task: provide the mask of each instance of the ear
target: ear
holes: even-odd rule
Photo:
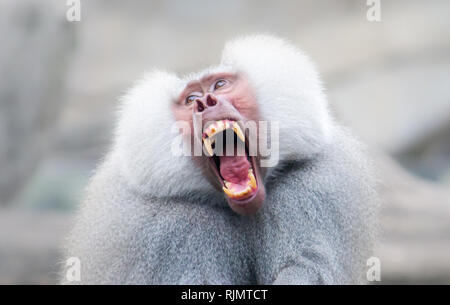
[[[319,151],[330,139],[332,120],[328,110],[327,103],[317,71],[309,58],[292,45],[281,39],[267,35],[255,35],[234,40],[226,44],[222,56],[222,65],[230,67],[247,75],[255,90],[263,118],[268,121],[279,121],[280,160],[306,158]]]
[[[210,188],[209,184],[202,175],[202,171],[195,167],[190,157],[186,156],[177,156],[172,153],[172,144],[181,135],[173,130],[175,120],[170,107],[185,84],[174,74],[160,71],[155,71],[150,73],[141,80],[122,98],[119,113],[119,119],[116,131],[116,142],[114,146],[113,155],[122,174],[131,187],[138,189],[141,193],[150,194],[154,196],[169,196],[181,193],[200,191],[204,188]]]

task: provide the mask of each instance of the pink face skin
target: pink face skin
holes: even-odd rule
[[[244,118],[248,120],[259,121],[259,112],[255,96],[254,96],[252,88],[244,76],[231,73],[218,73],[214,74],[208,75],[199,80],[191,81],[182,92],[177,100],[176,106],[172,107],[176,120],[187,121],[192,123],[194,108],[196,105],[195,100],[186,101],[186,99],[191,96],[198,97],[202,102],[205,98],[205,95],[209,93],[214,96],[222,98],[228,101],[240,114]],[[224,79],[227,83],[218,89],[217,82]]]
[[[208,75],[198,80],[190,81],[172,106],[173,113],[177,121],[185,121],[189,123],[192,131],[194,129],[193,118],[194,114],[201,114],[203,128],[207,122],[218,121],[226,119],[238,122],[244,122],[251,121],[258,122],[260,118],[257,101],[253,91],[247,79],[242,74],[226,73],[218,73]],[[224,193],[231,208],[236,212],[242,214],[249,214],[254,213],[259,210],[265,198],[265,189],[263,183],[258,157],[251,157],[250,163],[256,178],[258,188],[251,197],[242,200],[232,199]],[[221,192],[224,185],[223,177],[220,176],[220,171],[214,163],[211,157],[207,156],[203,156],[199,159],[194,157],[195,162],[208,162],[210,171],[209,173],[205,173],[213,185],[219,188]],[[194,141],[193,133],[190,140]]]

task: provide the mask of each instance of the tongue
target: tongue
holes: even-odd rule
[[[220,173],[225,180],[233,183],[240,184],[245,184],[248,179],[248,171],[250,167],[250,164],[246,156],[220,156]]]

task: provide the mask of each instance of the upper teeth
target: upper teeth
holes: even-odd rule
[[[210,138],[205,138],[207,139],[203,139],[204,145],[207,151],[210,156],[213,156],[213,152],[211,140]]]
[[[214,136],[228,129],[233,129],[233,130],[242,142],[245,142],[245,136],[241,128],[237,122],[233,121],[225,120],[220,120],[222,121],[217,121],[209,125],[207,129],[205,130],[203,138],[203,142],[207,152],[211,156],[213,156],[213,150],[212,145],[215,141]]]

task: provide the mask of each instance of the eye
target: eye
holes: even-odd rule
[[[214,85],[214,90],[219,89],[225,86],[228,82],[226,80],[220,79],[222,80],[218,80]]]
[[[193,95],[189,95],[186,99],[185,101],[186,105],[190,105],[192,103],[198,98],[199,98],[199,96]]]

